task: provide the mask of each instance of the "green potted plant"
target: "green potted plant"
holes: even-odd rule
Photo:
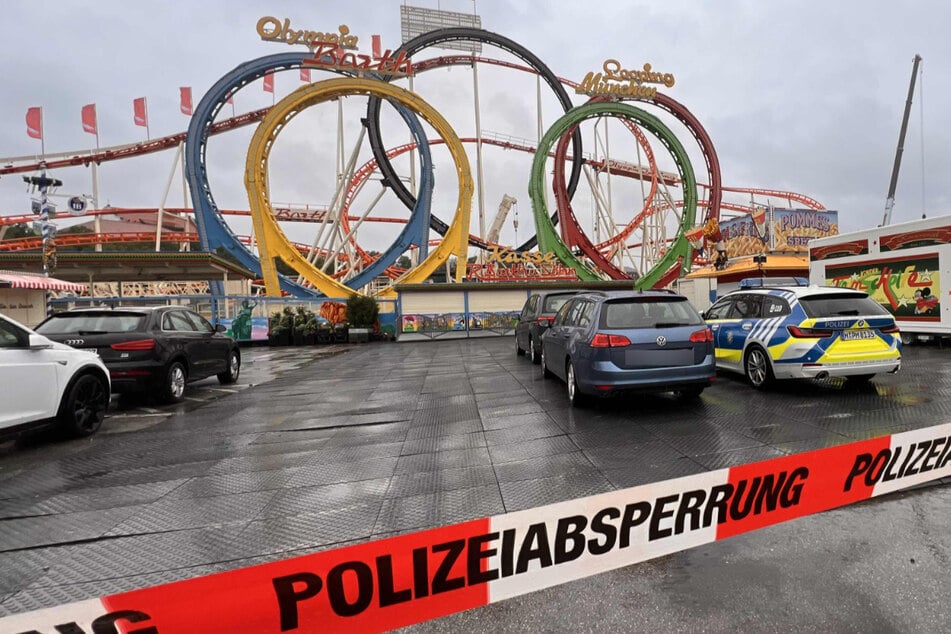
[[[303,341],[304,345],[314,345],[316,342],[316,337],[318,329],[318,323],[315,316],[312,314],[302,326],[301,329],[303,336]]]
[[[290,333],[284,315],[278,311],[271,314],[269,321],[269,331],[268,335],[269,345],[274,346],[284,346],[288,344]]]
[[[333,339],[333,334],[332,325],[326,321],[320,321],[317,326],[316,337],[316,344],[323,344],[332,343]]]
[[[368,342],[370,333],[375,327],[379,313],[379,306],[374,298],[360,295],[353,295],[347,301],[347,320],[349,324],[348,335],[348,342]]]
[[[304,306],[297,306],[292,314],[293,326],[293,342],[295,346],[305,345],[304,336],[305,323],[314,315]]]
[[[281,345],[290,345],[293,343],[294,321],[295,314],[292,308],[288,306],[285,306],[282,311],[280,321],[281,327],[286,334],[282,340]]]

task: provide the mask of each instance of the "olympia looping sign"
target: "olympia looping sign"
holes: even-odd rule
[[[0,632],[21,634],[90,633],[164,634],[202,632],[368,632],[393,629],[485,605],[881,495],[951,475],[951,423],[650,484],[236,570],[2,618]]]

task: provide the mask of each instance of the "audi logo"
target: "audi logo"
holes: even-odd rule
[[[83,345],[84,343],[84,339],[74,339],[70,340],[66,340],[63,342],[67,345],[74,346]]]
[[[656,344],[661,347],[665,346],[667,342],[667,340],[665,336],[658,336],[656,339]]]

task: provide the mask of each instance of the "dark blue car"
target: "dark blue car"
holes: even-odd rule
[[[621,292],[587,292],[576,295],[559,310],[552,325],[542,337],[542,366],[545,377],[556,376],[566,382],[569,400],[573,406],[582,405],[590,396],[608,396],[632,392],[675,392],[686,398],[695,398],[714,381],[716,371],[712,331],[684,296],[665,291],[625,291]]]

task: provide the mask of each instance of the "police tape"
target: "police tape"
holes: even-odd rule
[[[161,634],[178,633],[383,631],[433,619],[676,552],[796,518],[845,505],[951,475],[951,423],[660,482],[206,576],[2,618],[0,632],[30,633]]]

